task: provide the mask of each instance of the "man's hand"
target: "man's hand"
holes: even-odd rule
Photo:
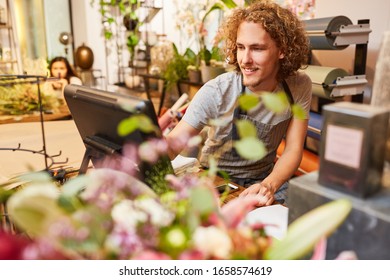
[[[274,200],[274,195],[275,191],[269,186],[263,183],[257,183],[252,185],[245,190],[240,194],[240,197],[249,196],[247,195],[251,196],[255,195],[258,199],[259,202],[258,202],[257,206],[268,206],[273,204]]]

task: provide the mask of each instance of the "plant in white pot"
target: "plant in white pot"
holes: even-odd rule
[[[223,57],[218,47],[214,46],[211,51],[206,48],[202,49],[201,54],[202,60],[201,69],[201,74],[203,83],[205,83],[211,79],[212,79],[225,72],[226,72],[224,65]]]

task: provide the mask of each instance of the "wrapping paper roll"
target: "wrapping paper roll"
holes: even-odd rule
[[[348,73],[344,70],[340,68],[327,67],[321,66],[309,65],[306,69],[302,70],[312,79],[312,93],[318,96],[330,99],[334,99],[330,96],[331,94],[332,88],[328,87],[330,85],[335,85],[335,82],[338,77],[343,77],[348,76]]]
[[[311,48],[317,50],[328,50],[343,49],[349,46],[348,45],[340,46],[335,46],[334,43],[337,36],[331,35],[331,32],[336,32],[340,31],[340,26],[345,25],[351,25],[352,21],[348,18],[344,16],[338,16],[334,17],[320,18],[318,19],[304,20],[305,28],[310,41]]]

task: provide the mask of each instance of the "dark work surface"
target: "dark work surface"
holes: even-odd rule
[[[318,172],[314,172],[290,180],[288,200],[289,212],[289,224],[305,213],[329,201],[343,198],[347,198],[352,202],[353,208],[350,214],[341,226],[328,238],[326,259],[335,259],[340,252],[351,250],[357,254],[358,259],[366,260],[375,259],[381,259],[390,260],[390,189],[383,188],[375,194],[364,199],[359,198],[318,184]]]

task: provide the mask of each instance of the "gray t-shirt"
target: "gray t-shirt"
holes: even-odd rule
[[[292,115],[290,109],[278,114],[267,109],[262,103],[254,109],[239,117],[241,119],[249,119],[254,123],[258,131],[258,137],[266,145],[267,151],[267,155],[259,161],[253,161],[240,158],[237,154],[233,152],[232,141],[232,122],[237,99],[243,90],[241,74],[236,72],[229,72],[221,75],[205,84],[197,93],[192,100],[182,119],[195,128],[200,130],[206,126],[209,126],[208,135],[201,153],[200,161],[203,166],[208,167],[208,161],[209,155],[213,155],[218,161],[219,168],[229,173],[232,177],[239,178],[247,178],[262,179],[272,170],[277,148],[286,132],[290,120]],[[312,84],[310,78],[302,72],[298,72],[297,75],[289,77],[286,81],[293,97],[294,103],[298,104],[309,114],[312,90]],[[222,119],[222,125],[210,127],[210,121],[215,119]],[[284,87],[280,83],[274,92],[282,91]],[[245,92],[251,92],[246,87]]]

